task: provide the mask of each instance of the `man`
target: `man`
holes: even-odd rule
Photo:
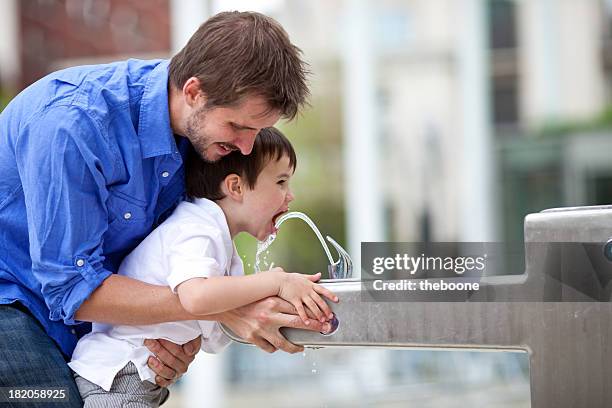
[[[305,65],[280,24],[259,13],[220,13],[204,23],[172,61],[127,61],[101,66],[77,67],[51,74],[20,93],[0,115],[0,169],[4,179],[0,185],[0,336],[0,386],[23,387],[65,387],[77,406],[81,402],[64,359],[70,356],[79,335],[89,331],[86,322],[141,325],[197,318],[184,312],[170,288],[152,285],[114,274],[124,256],[171,213],[184,194],[184,157],[192,147],[205,160],[213,162],[235,150],[249,155],[259,129],[272,126],[281,117],[293,118],[308,96]],[[239,335],[271,353],[279,348],[292,353],[302,349],[288,342],[278,330],[284,326],[323,331],[329,326],[312,319],[307,327],[300,321],[291,305],[275,297],[219,315],[198,318],[221,321]],[[148,361],[159,385],[167,386],[185,372],[200,346],[200,338],[181,346],[161,340],[151,340],[147,345],[156,356]]]

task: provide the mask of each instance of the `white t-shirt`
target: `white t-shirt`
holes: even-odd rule
[[[150,284],[170,286],[174,293],[179,284],[192,278],[196,278],[229,275],[235,276],[244,274],[243,265],[235,249],[224,213],[218,205],[208,199],[197,199],[192,202],[181,202],[170,217],[150,234],[139,246],[124,259],[118,273]],[[202,350],[211,353],[219,352],[231,341],[221,330],[218,323],[213,321],[180,321],[149,325],[134,326],[93,323],[92,332],[80,339],[75,349],[69,367],[81,376],[108,391],[117,372],[131,361],[136,365],[140,378],[154,383],[155,374],[147,367],[147,360],[152,353],[143,345],[144,339],[165,339],[178,344],[183,344],[202,334]]]

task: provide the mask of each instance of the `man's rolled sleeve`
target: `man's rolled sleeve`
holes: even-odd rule
[[[70,106],[60,106],[45,110],[23,127],[16,144],[16,153],[19,172],[24,191],[29,235],[29,242],[33,273],[40,283],[42,294],[49,309],[51,320],[62,320],[67,324],[75,324],[74,315],[81,305],[111,272],[103,267],[103,235],[108,227],[108,212],[106,207],[107,191],[104,173],[112,170],[112,160],[104,156],[106,140],[102,137],[95,122],[80,109]]]
[[[55,287],[56,293],[49,296],[55,302],[50,308],[50,320],[61,320],[68,325],[73,325],[83,323],[74,320],[74,316],[81,305],[97,288],[106,278],[112,274],[110,271],[104,269],[98,270],[94,269],[87,261],[82,267],[76,267],[76,273],[66,274],[72,277],[73,281],[64,289]],[[76,274],[80,274],[81,278]]]

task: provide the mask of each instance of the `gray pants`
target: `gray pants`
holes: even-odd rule
[[[112,407],[143,408],[158,407],[166,401],[169,395],[168,389],[157,385],[150,382],[141,380],[134,364],[130,362],[122,369],[116,375],[109,392],[94,384],[75,373],[74,376],[79,391],[84,402],[84,408],[101,408]]]

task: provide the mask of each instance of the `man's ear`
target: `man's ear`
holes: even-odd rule
[[[224,180],[222,185],[223,189],[223,193],[228,197],[237,202],[242,202],[243,198],[244,190],[245,186],[242,179],[239,175],[235,174],[229,174]]]
[[[183,94],[188,105],[193,108],[197,106],[205,106],[206,102],[206,97],[204,93],[201,89],[201,84],[198,78],[194,77],[190,77],[185,83],[183,87]]]

